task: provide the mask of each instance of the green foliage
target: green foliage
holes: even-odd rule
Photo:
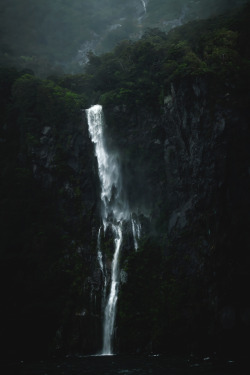
[[[79,250],[81,244],[90,242],[92,212],[84,207],[84,193],[81,187],[86,183],[69,164],[73,139],[82,116],[81,110],[98,101],[106,107],[125,104],[136,113],[137,106],[146,107],[158,113],[170,84],[174,80],[178,81],[184,77],[207,76],[222,89],[234,83],[234,102],[231,98],[230,105],[240,105],[247,109],[246,103],[236,103],[237,93],[248,89],[250,51],[248,46],[249,26],[249,6],[233,23],[231,18],[221,17],[215,20],[194,22],[172,31],[167,35],[156,29],[148,29],[139,42],[121,41],[113,51],[99,56],[89,54],[89,62],[85,72],[76,76],[66,75],[61,77],[51,76],[50,80],[41,80],[31,74],[24,74],[11,69],[0,69],[0,83],[1,105],[0,124],[1,155],[0,215],[2,232],[1,241],[1,273],[6,279],[15,274],[4,296],[8,308],[15,312],[19,305],[24,315],[27,310],[35,317],[42,307],[47,315],[55,315],[57,320],[66,318],[82,297],[82,284],[89,270]],[[126,348],[132,340],[135,350],[146,342],[164,346],[164,334],[179,327],[179,339],[187,328],[181,307],[185,305],[190,315],[202,308],[195,293],[201,293],[201,289],[193,286],[199,282],[199,276],[188,277],[179,270],[177,278],[171,258],[164,257],[162,245],[152,240],[140,244],[140,251],[130,256],[126,265],[129,277],[121,292],[119,300],[119,325]],[[32,170],[36,167],[45,127],[50,127],[51,142],[47,145],[54,151],[50,171],[53,176],[48,189],[38,182],[43,179],[44,165],[37,181]],[[145,158],[146,150],[142,150],[142,144],[135,144],[126,150],[128,158],[133,159],[140,149],[142,160],[147,160],[149,172],[153,175],[156,155],[154,151]],[[111,259],[110,237],[103,239],[103,249]],[[27,51],[22,51],[21,59],[26,63],[33,63],[34,59]],[[121,123],[115,122],[116,130],[122,134]],[[182,261],[189,262],[188,254],[184,254]],[[62,37],[57,32],[53,44]],[[194,308],[188,304],[189,298],[196,304]],[[70,2],[65,1],[65,9],[70,8]],[[166,218],[164,212],[162,220],[165,226]],[[39,6],[27,1],[28,6]],[[180,3],[176,3],[176,12]]]
[[[99,56],[89,54],[89,62],[84,75],[70,78],[69,76],[64,78],[60,83],[79,93],[84,91],[94,101],[98,101],[105,106],[125,104],[131,106],[145,104],[155,110],[163,104],[164,94],[171,81],[189,76],[195,76],[210,75],[210,79],[224,81],[225,86],[232,75],[236,77],[242,69],[247,72],[247,65],[246,60],[239,49],[239,40],[244,38],[247,18],[235,30],[235,26],[227,17],[222,17],[215,20],[207,21],[196,21],[174,30],[167,35],[158,29],[147,29],[141,40],[136,42],[126,41],[119,43],[113,51]]]
[[[13,64],[21,68],[28,68],[34,70],[39,76],[44,77],[55,72],[70,71],[74,69],[80,70],[77,64],[77,53],[85,42],[94,41],[95,49],[102,53],[115,46],[116,43],[128,37],[129,33],[137,31],[138,26],[134,14],[133,5],[122,0],[59,0],[52,2],[48,0],[38,0],[34,1],[28,0],[12,0],[8,2],[2,2],[0,6],[1,35],[0,40],[0,64],[8,65]],[[114,30],[110,30],[110,26],[119,23],[120,26]]]
[[[29,69],[35,72],[39,77],[46,77],[55,73],[60,74],[65,71],[69,72],[73,71],[78,72],[82,70],[78,63],[78,51],[83,50],[88,43],[98,54],[110,51],[118,43],[126,39],[136,40],[140,38],[142,32],[148,27],[157,27],[165,31],[169,31],[173,25],[195,19],[202,19],[222,13],[231,8],[241,5],[244,0],[204,0],[199,2],[191,0],[157,0],[149,1],[147,5],[147,14],[140,18],[138,13],[139,1],[129,0],[59,0],[55,1],[45,0],[12,0],[0,2],[0,23],[1,27],[0,46],[0,65],[11,66],[17,66],[21,69]],[[141,5],[141,16],[143,15],[143,10]]]
[[[86,98],[61,87],[49,80],[43,81],[31,75],[26,74],[17,79],[13,87],[13,96],[16,106],[21,113],[20,121],[27,124],[28,129],[32,126],[34,131],[34,127],[39,128],[36,130],[41,131],[41,126],[51,126],[56,127],[70,120],[78,120],[80,117],[80,110],[86,106]]]
[[[98,100],[105,106],[123,104],[131,106],[145,104],[155,109],[162,105],[164,94],[171,81],[190,76],[210,76],[210,80],[214,82],[218,81],[224,85],[230,84],[230,79],[235,78],[240,86],[240,76],[248,75],[248,68],[249,56],[246,56],[246,49],[238,42],[245,39],[248,28],[248,21],[249,7],[244,8],[244,15],[241,10],[234,19],[241,18],[241,23],[233,22],[230,17],[219,17],[211,20],[191,22],[183,27],[172,30],[168,35],[157,29],[148,29],[140,40],[136,42],[123,41],[111,52],[100,56],[90,55],[89,63],[86,69],[86,73],[89,78],[88,85],[92,92],[100,96]]]
[[[29,74],[22,74],[12,69],[0,69],[0,102],[3,110],[0,119],[0,137],[1,141],[0,154],[0,210],[1,242],[0,247],[1,275],[9,287],[2,289],[2,295],[6,303],[4,310],[4,319],[14,316],[13,320],[18,327],[22,327],[28,337],[32,336],[33,324],[38,319],[44,332],[38,332],[40,345],[46,347],[60,324],[64,321],[81,302],[82,292],[82,285],[88,272],[88,266],[83,261],[80,249],[90,232],[91,214],[84,206],[82,183],[83,176],[68,165],[74,137],[78,134],[82,118],[82,108],[86,103],[84,97],[48,80],[41,80]],[[47,169],[43,161],[43,156],[53,158]],[[86,162],[81,153],[79,163],[86,169]],[[16,334],[15,327],[8,332],[8,337]],[[16,345],[20,347],[19,338]]]

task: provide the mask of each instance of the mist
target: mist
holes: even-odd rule
[[[81,72],[88,59],[90,50],[97,55],[109,51],[122,40],[129,39],[133,41],[138,40],[147,28],[158,28],[165,32],[193,20],[206,18],[227,12],[246,3],[248,0],[59,0],[55,1],[45,0],[2,0],[0,6],[0,65],[11,65],[23,69],[31,69],[38,75],[43,77],[49,74],[66,72],[71,73]]]
[[[0,155],[1,165],[0,202],[1,234],[0,247],[2,287],[2,318],[1,337],[3,345],[0,373],[72,375],[105,373],[170,374],[175,373],[244,374],[238,367],[249,362],[247,340],[250,334],[250,301],[245,289],[250,282],[249,234],[250,142],[249,84],[250,80],[250,0],[0,0]]]

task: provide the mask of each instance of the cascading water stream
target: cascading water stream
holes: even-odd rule
[[[134,219],[131,214],[131,220],[132,230],[134,242],[134,247],[136,251],[138,248],[138,240],[140,239],[141,233],[141,226],[140,222],[139,222],[135,219]]]
[[[103,256],[102,254],[101,247],[100,242],[101,244],[101,228],[99,228],[97,240],[97,245],[98,257],[97,255],[98,259],[99,265],[102,272],[103,275],[104,273]]]
[[[105,302],[107,285],[107,279],[106,270],[104,266],[103,260],[103,256],[101,248],[101,227],[100,227],[98,232],[97,243],[97,257],[100,269],[102,273],[103,281],[103,299],[102,304],[106,303]]]
[[[145,0],[141,0],[141,2],[143,6],[145,14],[147,13],[146,3]]]
[[[121,247],[122,241],[122,221],[117,225],[112,225],[112,229],[114,236],[115,247],[115,251],[113,260],[112,265],[111,287],[109,296],[104,315],[104,328],[103,345],[103,349],[102,354],[108,355],[112,354],[112,340],[114,332],[114,325],[116,313],[116,309],[118,296],[119,286],[119,255]]]
[[[119,261],[119,257],[122,244],[123,234],[123,222],[129,220],[132,216],[129,211],[127,202],[122,191],[120,168],[117,155],[107,151],[103,130],[104,124],[102,109],[101,105],[95,105],[86,111],[89,129],[89,133],[92,141],[95,145],[95,151],[97,159],[99,176],[101,187],[102,213],[102,225],[105,232],[109,226],[113,234],[114,244],[114,254],[111,269],[111,281],[110,290],[104,311],[103,336],[103,342],[102,355],[113,355],[113,349],[112,345],[114,332],[114,327],[120,279]],[[97,253],[99,265],[104,276],[104,282],[106,283],[106,279],[100,243],[100,239],[101,227],[98,234]],[[104,288],[106,295],[106,284]]]

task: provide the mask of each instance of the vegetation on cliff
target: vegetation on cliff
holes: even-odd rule
[[[113,51],[99,56],[90,54],[85,74],[77,76],[66,76],[58,82],[62,85],[77,92],[86,92],[93,103],[98,101],[105,106],[118,104],[133,105],[146,104],[158,110],[163,104],[164,98],[171,82],[187,77],[206,76],[212,81],[212,87],[229,86],[233,80],[235,87],[235,91],[244,89],[245,81],[249,79],[249,50],[248,46],[249,24],[249,6],[240,12],[204,21],[194,21],[173,30],[167,34],[157,29],[148,29],[138,42],[124,41],[117,45]]]
[[[138,40],[147,27],[157,27],[165,31],[194,19],[202,19],[222,13],[234,7],[244,4],[248,0],[205,0],[201,1],[195,0],[150,0],[147,4],[148,11],[145,15],[141,0],[58,0],[52,2],[48,0],[11,0],[0,2],[0,22],[1,26],[0,43],[0,64],[5,64],[32,69],[41,77],[57,72],[64,72],[81,71],[81,63],[87,59],[86,52],[92,50],[98,54],[111,50],[119,42],[127,39]]]
[[[32,72],[3,67],[0,72],[0,102],[1,184],[0,188],[1,220],[1,266],[2,286],[8,284],[3,294],[5,319],[11,319],[10,326],[4,328],[3,336],[7,348],[12,351],[14,339],[19,338],[15,349],[20,350],[23,335],[29,338],[29,350],[38,335],[41,348],[47,347],[61,324],[68,326],[76,310],[81,308],[86,301],[83,286],[93,266],[93,230],[96,217],[96,195],[93,153],[87,134],[82,125],[82,109],[100,101],[106,110],[123,107],[137,116],[139,108],[159,117],[168,101],[171,84],[179,85],[182,80],[192,82],[197,79],[203,79],[208,83],[211,117],[216,104],[246,113],[249,96],[250,53],[248,40],[250,7],[246,6],[242,11],[210,20],[191,22],[166,34],[158,29],[148,29],[138,42],[122,41],[111,52],[98,56],[89,53],[89,62],[83,74],[59,76],[55,74],[44,80],[35,77]],[[236,296],[240,284],[248,280],[247,261],[239,282],[235,286],[236,272],[232,269],[236,258],[231,245],[224,245],[227,241],[244,248],[244,238],[237,240],[236,231],[245,219],[245,225],[241,232],[246,229],[248,217],[243,209],[227,210],[222,222],[214,223],[219,219],[214,206],[206,210],[188,230],[176,233],[175,243],[170,238],[166,251],[166,233],[155,239],[144,237],[137,253],[130,253],[124,265],[129,277],[121,291],[118,323],[121,336],[120,350],[169,350],[171,346],[178,351],[180,339],[183,349],[197,348],[202,340],[209,338],[211,331],[216,339],[222,334],[215,326],[219,321],[210,318],[213,292],[210,273],[226,271],[226,277],[218,276],[220,293],[226,302],[232,297],[235,304],[245,296],[243,292]],[[205,274],[187,275],[187,268],[192,262],[192,248],[209,250]],[[233,153],[228,153],[228,160],[241,173],[240,163],[248,157],[245,149],[241,150],[242,133],[233,129],[229,145],[239,151],[239,162],[235,162]],[[167,177],[158,176],[158,155],[154,154],[154,144],[147,159],[150,177],[162,182],[161,189],[166,189]],[[161,201],[154,222],[160,223],[162,232],[167,231],[170,202]],[[142,160],[148,150],[134,144],[127,146],[127,160],[140,153]],[[111,131],[120,139],[125,133],[120,123],[111,123]],[[238,189],[229,172],[230,192]],[[177,253],[184,243],[191,249],[188,253]],[[61,340],[67,348],[71,346],[67,333]],[[222,203],[218,205],[220,215],[226,206],[221,192]],[[228,223],[233,236],[224,237]],[[217,228],[215,237],[210,236],[211,228]],[[235,213],[234,224],[230,220],[230,213]],[[189,335],[194,335],[193,343],[188,342]],[[206,142],[213,130],[207,130]],[[59,34],[52,44],[61,40]],[[209,259],[218,250],[216,257]],[[166,343],[166,333],[170,337]]]
[[[86,103],[84,97],[57,86],[52,81],[43,81],[31,75],[19,73],[13,69],[0,69],[1,103],[1,175],[0,196],[1,208],[0,212],[1,230],[1,263],[2,297],[4,302],[2,319],[7,319],[11,324],[2,328],[2,335],[5,339],[5,349],[10,353],[15,354],[15,350],[21,355],[25,347],[22,339],[25,335],[28,348],[37,352],[44,349],[54,336],[62,321],[66,322],[82,292],[82,286],[88,264],[83,261],[83,245],[89,242],[89,237],[93,196],[85,191],[91,183],[91,174],[85,171],[92,168],[86,150],[78,150],[76,143],[82,139],[84,131],[81,127],[82,119],[81,109]]]

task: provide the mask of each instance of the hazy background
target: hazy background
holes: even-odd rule
[[[71,73],[81,71],[90,50],[97,54],[109,51],[120,41],[126,39],[136,40],[141,37],[144,30],[149,27],[156,27],[167,31],[191,20],[210,17],[222,13],[247,2],[247,0],[145,0],[146,12],[142,0],[11,0],[0,0],[0,65],[14,65],[20,68],[28,68],[34,70],[39,76],[45,76],[54,72],[67,72]]]

